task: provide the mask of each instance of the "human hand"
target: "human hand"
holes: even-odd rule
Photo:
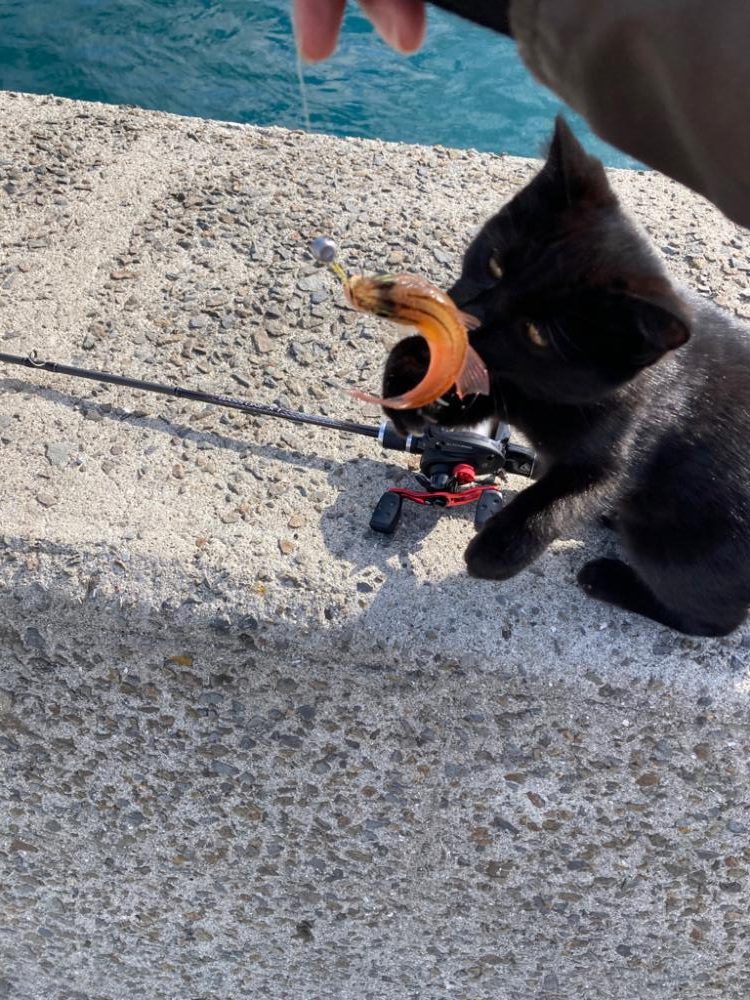
[[[317,61],[327,58],[335,49],[346,0],[293,0],[293,20],[297,46],[301,56],[308,61]],[[360,0],[360,5],[380,35],[391,47],[403,53],[413,52],[421,46],[425,31],[425,13],[423,0]]]

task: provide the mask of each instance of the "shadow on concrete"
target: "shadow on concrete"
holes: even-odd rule
[[[586,662],[637,673],[661,675],[679,667],[731,670],[726,678],[734,687],[738,674],[750,666],[741,633],[722,641],[693,639],[587,599],[575,584],[576,571],[586,559],[617,552],[616,536],[595,525],[584,525],[518,577],[501,584],[470,579],[462,570],[461,552],[473,535],[473,506],[445,512],[405,503],[401,522],[394,536],[379,535],[368,527],[373,507],[388,485],[414,483],[408,465],[417,466],[414,456],[398,455],[402,464],[360,456],[343,461],[237,437],[146,414],[15,379],[3,379],[0,386],[21,390],[74,410],[94,409],[103,419],[228,450],[238,454],[324,472],[337,493],[336,501],[321,514],[320,534],[333,559],[348,564],[356,606],[350,601],[325,620],[271,628],[266,648],[279,651],[299,645],[324,650],[326,658],[354,644],[363,663],[411,663],[449,660],[484,667],[501,662],[510,669],[549,669],[555,672],[585,669]],[[169,621],[164,608],[146,610],[160,619],[153,626],[187,629],[193,636],[216,619],[230,635],[244,617],[241,607],[212,615],[187,600],[180,620]],[[51,547],[48,554],[64,560],[66,554]],[[510,487],[504,491],[508,502],[516,494]],[[507,485],[526,486],[522,478]],[[71,550],[69,559],[81,558]]]

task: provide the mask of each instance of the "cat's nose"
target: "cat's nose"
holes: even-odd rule
[[[477,284],[469,279],[461,276],[448,291],[449,296],[459,308],[465,308],[481,291]]]
[[[470,279],[460,278],[447,293],[459,309],[474,316],[481,324],[484,320],[485,310],[480,299],[486,290]]]

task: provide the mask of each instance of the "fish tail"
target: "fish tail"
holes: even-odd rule
[[[374,405],[399,410],[417,408],[420,404],[409,399],[410,393],[399,396],[387,398],[379,397],[357,390],[348,390],[347,393],[350,397],[359,401]]]

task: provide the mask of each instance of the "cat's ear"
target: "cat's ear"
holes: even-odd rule
[[[632,287],[625,295],[628,320],[631,361],[640,369],[654,363],[665,354],[680,347],[686,343],[691,333],[691,319],[686,305],[670,288],[652,287],[650,282],[642,288]]]
[[[642,343],[642,351],[639,359],[644,367],[653,363],[666,353],[682,346],[688,341],[691,333],[689,314],[681,302],[674,296],[653,297],[641,298],[636,296],[631,298],[632,305],[639,335]]]
[[[603,166],[600,160],[588,154],[578,140],[562,115],[557,115],[555,122],[555,127],[543,173],[550,182],[554,184],[566,205],[570,206],[584,203],[592,205],[614,203],[617,199],[610,186]]]

